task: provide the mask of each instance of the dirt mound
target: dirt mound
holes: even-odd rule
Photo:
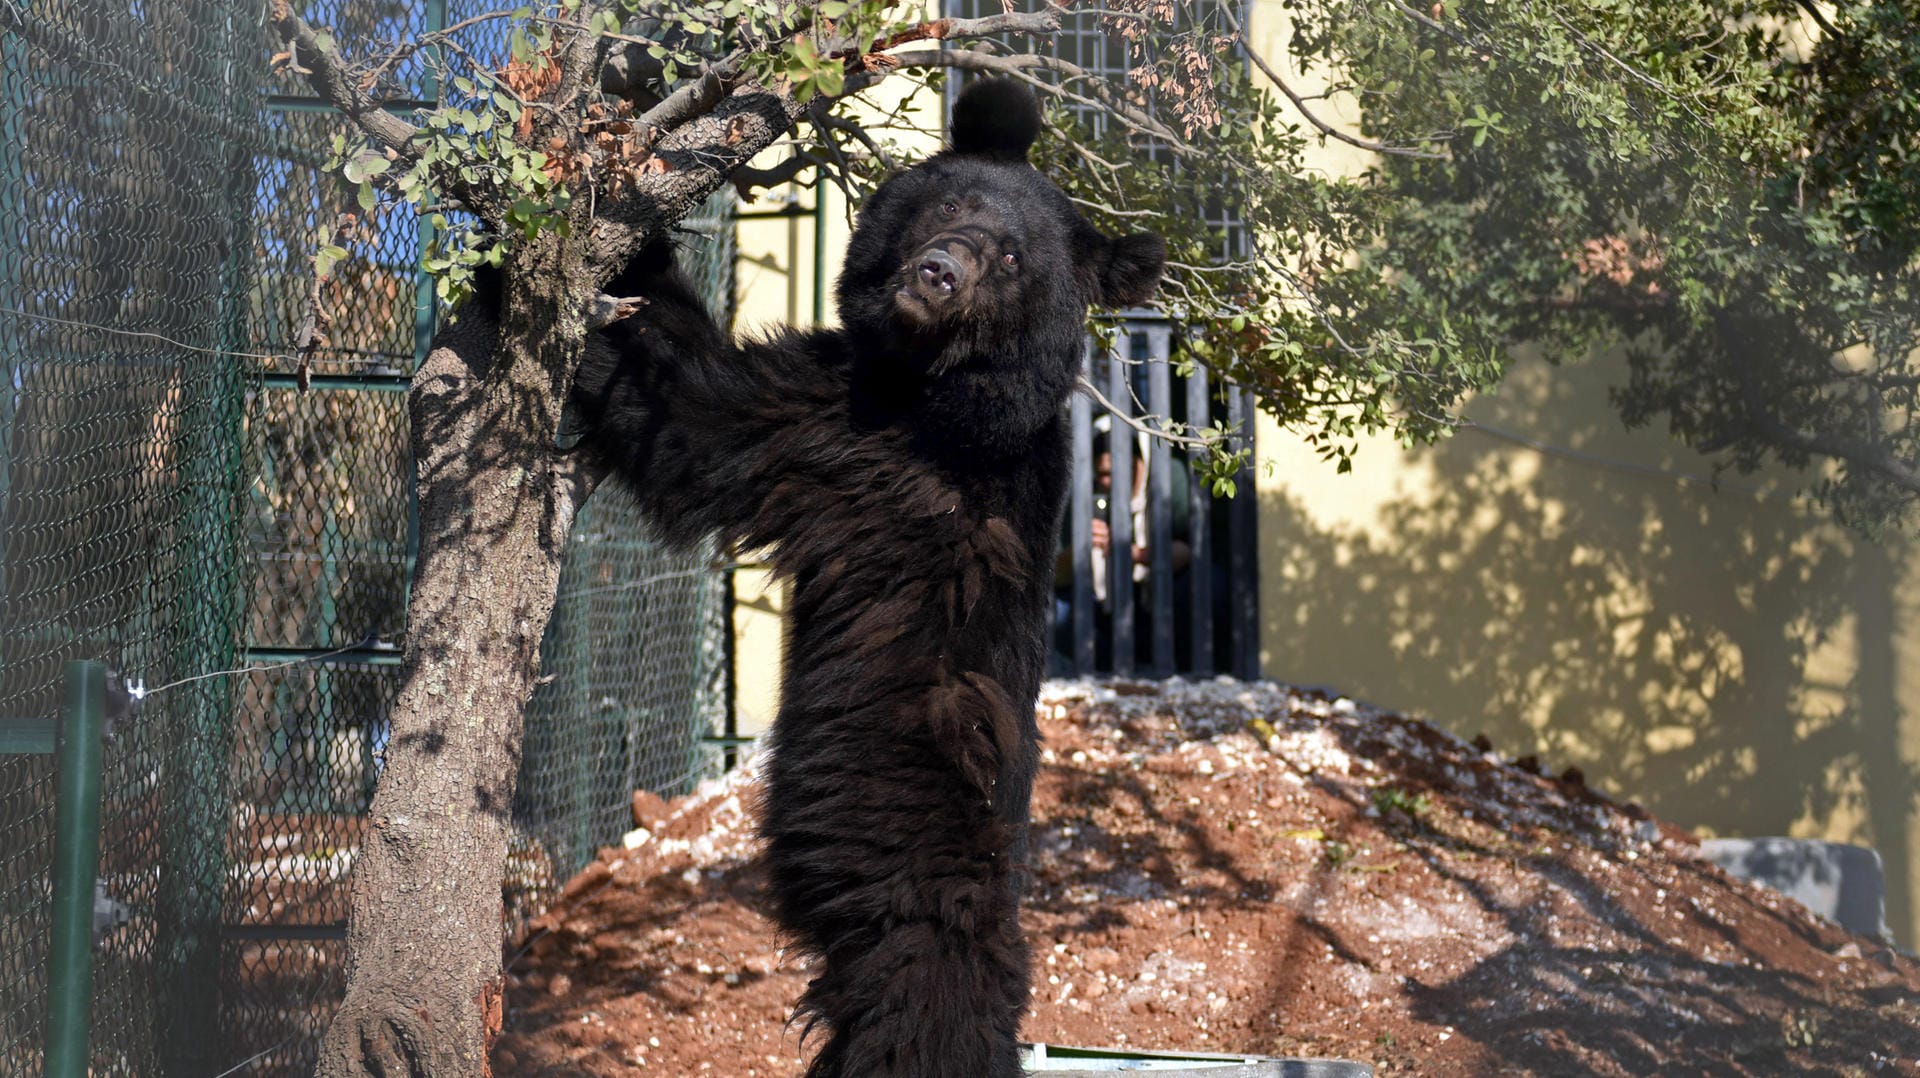
[[[1693,838],[1583,786],[1576,773],[1549,779],[1420,722],[1316,692],[1222,680],[1202,683],[1050,683],[1039,708],[1046,750],[1035,798],[1035,881],[1025,920],[1038,971],[1026,1037],[1057,1043],[1340,1057],[1374,1062],[1384,1075],[1920,1075],[1920,964],[1691,857]],[[797,1075],[803,1065],[799,1028],[785,1022],[806,978],[757,911],[750,767],[673,804],[636,802],[651,827],[636,847],[604,851],[511,953],[508,1029],[495,1054],[498,1075]]]

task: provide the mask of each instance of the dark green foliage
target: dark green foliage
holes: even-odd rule
[[[1362,183],[1373,214],[1347,248],[1357,256],[1326,279],[1320,302],[1351,340],[1437,340],[1432,396],[1406,391],[1410,372],[1386,372],[1404,431],[1430,433],[1423,411],[1459,388],[1493,382],[1508,347],[1529,343],[1557,362],[1628,344],[1632,375],[1613,397],[1628,424],[1666,423],[1677,437],[1743,471],[1771,462],[1810,468],[1811,483],[1843,519],[1867,528],[1909,521],[1920,492],[1920,428],[1914,425],[1917,329],[1915,249],[1920,233],[1920,31],[1912,4],[1846,4],[1818,21],[1796,3],[1441,4],[1415,18],[1393,3],[1366,8],[1308,0],[1296,5],[1295,54],[1317,59],[1364,102],[1366,135],[1416,146],[1420,135],[1447,131],[1442,157],[1383,156]],[[1340,364],[1340,353],[1308,334],[1307,360]]]

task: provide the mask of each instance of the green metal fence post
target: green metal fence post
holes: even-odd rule
[[[161,704],[165,724],[177,746],[163,771],[157,953],[162,981],[160,1071],[171,1078],[188,1078],[217,1073],[223,1056],[220,971],[227,864],[230,765],[234,733],[234,682],[216,677],[177,687]],[[165,629],[169,654],[177,669],[192,674],[233,669],[243,654],[246,582],[240,560],[246,488],[246,401],[249,375],[243,365],[225,357],[192,367],[200,388],[184,410],[182,489],[191,500],[178,519],[175,534],[178,563],[186,567],[180,599]],[[246,298],[251,269],[246,258],[231,258],[223,265],[218,345],[236,351],[245,341]],[[231,201],[246,207],[255,181],[252,167],[228,161]],[[243,216],[226,221],[229,250],[252,251]]]
[[[0,207],[7,207],[0,214],[0,295],[24,311],[30,306],[20,285],[22,255],[17,236],[27,191],[23,163],[25,121],[28,102],[26,48],[24,40],[12,30],[0,31]],[[22,350],[16,342],[25,329],[17,323],[13,330],[0,334],[0,512],[5,509],[11,488],[11,445],[19,382],[24,379]],[[0,556],[0,598],[6,594],[7,560]]]
[[[99,854],[99,833],[105,700],[105,667],[98,661],[74,661],[66,666],[66,703],[58,733],[56,767],[55,839],[52,870],[52,938],[49,950],[46,1078],[85,1078],[89,1069],[89,1042],[92,977],[92,909]]]

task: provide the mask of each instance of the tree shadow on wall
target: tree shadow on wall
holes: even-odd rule
[[[1541,454],[1472,430],[1417,456],[1434,478],[1429,489],[1402,491],[1379,508],[1377,527],[1324,526],[1286,491],[1265,490],[1268,674],[1287,680],[1330,683],[1374,702],[1423,712],[1464,737],[1484,732],[1510,756],[1537,751],[1551,767],[1578,766],[1597,784],[1682,824],[1747,836],[1860,823],[1887,863],[1889,925],[1905,936],[1914,919],[1908,888],[1916,773],[1899,751],[1897,701],[1895,552],[1837,528],[1804,503],[1733,478],[1723,490],[1598,459],[1645,453],[1650,436],[1627,440],[1606,404],[1604,369],[1521,366],[1498,401],[1476,405],[1476,419],[1595,459]]]

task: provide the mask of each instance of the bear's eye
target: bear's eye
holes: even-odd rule
[[[959,209],[956,203],[952,201],[946,201],[941,206],[941,212],[944,217],[951,218],[957,216]]]
[[[1019,254],[1015,252],[1006,252],[1001,259],[1003,265],[1010,269],[1018,269],[1021,263],[1021,258]]]

